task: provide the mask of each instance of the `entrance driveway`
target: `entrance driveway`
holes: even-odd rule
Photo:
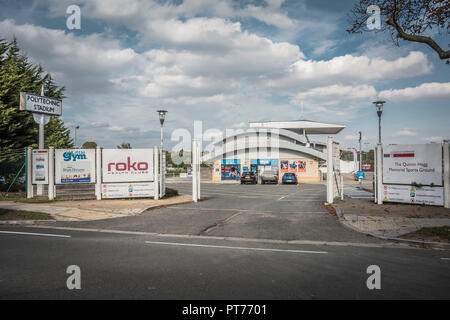
[[[340,242],[377,243],[381,241],[344,228],[335,217],[331,216],[323,205],[326,197],[326,186],[319,184],[281,185],[252,185],[226,184],[214,184],[202,183],[201,190],[203,201],[195,203],[153,210],[137,216],[86,222],[56,222],[57,226],[148,232],[162,234],[197,235],[204,236],[283,240],[302,240]],[[169,184],[168,187],[176,189],[182,194],[191,194],[191,184],[185,183],[179,184]]]

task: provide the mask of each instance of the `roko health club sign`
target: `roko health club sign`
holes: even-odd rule
[[[153,149],[104,149],[102,153],[102,172],[103,182],[149,182],[154,180],[153,169]]]

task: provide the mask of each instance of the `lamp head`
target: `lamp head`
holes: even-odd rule
[[[375,104],[375,105],[377,109],[377,113],[380,118],[383,111],[383,106],[385,102],[386,101],[376,101],[372,103]]]
[[[159,110],[156,112],[158,112],[161,125],[163,125],[163,122],[164,124],[166,113],[169,111],[163,110]]]

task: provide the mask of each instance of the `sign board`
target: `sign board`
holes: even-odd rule
[[[365,172],[363,171],[357,171],[356,176],[357,180],[361,179],[364,180],[365,178]]]
[[[55,184],[78,183],[96,183],[95,168],[95,149],[57,149],[55,152]]]
[[[103,182],[148,182],[154,180],[153,165],[153,149],[104,149],[102,153],[102,170]]]
[[[280,161],[281,172],[306,172],[306,165],[307,165],[306,161],[302,160],[284,160]]]
[[[25,110],[33,112],[56,116],[60,116],[62,113],[62,100],[50,98],[29,93],[21,92],[20,95],[20,110]]]
[[[154,182],[150,182],[148,183],[120,183],[106,184],[102,184],[102,199],[127,198],[131,198],[154,197],[155,195]]]
[[[414,204],[420,204],[442,206],[444,205],[444,192],[443,187],[422,187],[420,188],[409,185],[384,185],[383,187],[384,191],[383,200],[387,202],[394,202]]]
[[[384,148],[383,153],[383,183],[388,184],[396,184],[415,185],[413,184],[443,186],[442,161],[442,144],[418,144],[416,145],[390,145]]]
[[[38,150],[32,150],[32,184],[48,184],[49,178],[49,155],[48,150],[36,149]]]

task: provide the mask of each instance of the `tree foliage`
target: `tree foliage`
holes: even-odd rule
[[[19,111],[20,92],[26,92],[40,95],[42,85],[44,85],[46,96],[60,99],[64,98],[64,87],[58,87],[49,73],[45,73],[42,67],[32,63],[21,51],[15,38],[10,42],[0,39],[0,180],[6,181],[17,172],[16,167],[23,164],[23,152],[25,147],[30,146],[36,148],[38,144],[38,125],[29,111]],[[73,146],[68,130],[60,119],[53,116],[45,127],[45,147],[52,146],[59,148],[68,148]]]
[[[124,142],[119,146],[117,146],[117,149],[132,149],[131,144],[129,143]]]
[[[96,149],[97,147],[97,143],[95,142],[90,141],[86,141],[84,144],[83,142],[82,149]]]
[[[448,34],[450,29],[450,1],[446,0],[360,0],[349,13],[349,22],[352,27],[346,31],[352,33],[361,33],[369,30],[366,27],[367,20],[373,13],[367,13],[367,8],[372,5],[379,6],[383,23],[377,32],[389,32],[394,42],[398,45],[398,39],[426,44],[438,54],[441,59],[450,59],[450,50],[441,47],[430,35],[433,31]]]

